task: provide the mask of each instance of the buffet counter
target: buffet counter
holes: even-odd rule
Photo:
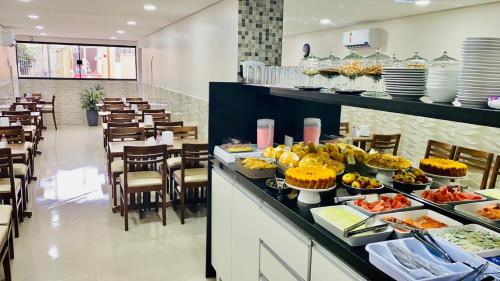
[[[227,164],[216,159],[212,163],[212,263],[217,272],[218,280],[256,280],[257,275],[262,280],[308,280],[315,281],[324,280],[325,276],[336,276],[336,280],[390,280],[392,279],[369,263],[367,251],[362,247],[351,247],[328,231],[315,223],[310,211],[311,207],[318,207],[318,205],[298,205],[296,200],[291,200],[266,186],[265,180],[253,180],[245,177],[235,171],[234,164]],[[330,193],[324,196],[321,205],[328,206],[334,205],[331,200],[334,196]],[[273,260],[277,261],[272,268],[267,268]],[[270,257],[265,254],[270,252]]]

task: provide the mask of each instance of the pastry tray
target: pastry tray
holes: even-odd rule
[[[254,179],[262,179],[274,177],[276,173],[277,169],[278,168],[268,169],[250,169],[241,164],[241,162],[239,162],[243,159],[237,159],[235,163],[235,169],[242,174],[247,177]]]

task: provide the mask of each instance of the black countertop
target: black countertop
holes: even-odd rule
[[[212,161],[212,165],[221,169],[233,178],[233,179],[246,188],[253,194],[262,200],[282,216],[287,219],[306,234],[310,236],[313,240],[321,245],[369,280],[393,280],[390,277],[370,264],[368,254],[364,247],[351,247],[324,228],[314,222],[310,209],[315,207],[335,205],[332,200],[338,190],[322,193],[322,202],[318,205],[302,205],[295,199],[291,200],[285,195],[279,194],[274,190],[266,186],[265,180],[256,180],[250,179],[242,175],[235,170],[234,164],[227,164],[216,159]]]

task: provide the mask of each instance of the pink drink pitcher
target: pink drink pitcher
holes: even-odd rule
[[[304,144],[312,143],[316,145],[320,144],[319,143],[320,136],[321,132],[321,120],[317,118],[305,118],[304,121],[304,129],[303,138]]]
[[[272,147],[274,142],[274,120],[272,119],[258,119],[257,122],[257,146],[259,149],[263,149],[268,147]]]

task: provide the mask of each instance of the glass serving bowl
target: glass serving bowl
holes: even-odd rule
[[[334,80],[335,78],[340,76],[339,69],[339,65],[340,59],[332,54],[330,51],[330,55],[326,57],[321,59],[319,62],[319,74],[329,81],[327,88],[331,89],[333,91],[336,87]]]
[[[355,90],[355,83],[354,85],[355,80],[363,75],[363,62],[364,58],[357,54],[355,50],[352,50],[350,54],[342,59],[340,62],[339,73],[343,76],[349,79],[349,90]]]
[[[319,74],[319,59],[315,56],[311,54],[310,56],[306,57],[301,60],[299,65],[302,71],[302,72],[306,77],[306,85],[304,86],[314,86],[314,77]]]
[[[415,52],[414,56],[413,56],[409,58],[405,59],[404,64],[405,67],[410,68],[415,68],[419,69],[423,68],[427,68],[427,59],[423,58],[424,57],[419,56],[418,52]]]
[[[372,92],[379,93],[377,92],[384,92],[378,88],[380,88],[380,82],[382,78],[382,72],[385,67],[391,66],[392,58],[384,54],[377,48],[377,51],[371,55],[367,56],[364,61],[363,74],[368,77],[372,79],[374,83],[373,82]]]

